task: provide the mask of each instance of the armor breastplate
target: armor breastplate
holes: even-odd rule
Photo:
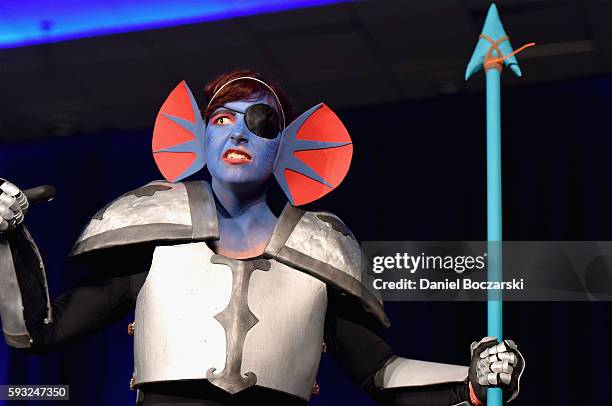
[[[134,379],[136,384],[164,381],[195,379],[206,379],[232,394],[254,384],[309,399],[319,363],[327,300],[326,285],[318,279],[273,259],[235,260],[214,254],[204,242],[156,247],[149,274],[138,296],[136,307],[135,330],[135,366]]]
[[[113,247],[144,243],[161,243],[155,250],[150,271],[137,299],[135,327],[135,384],[190,379],[204,379],[232,394],[255,384],[308,399],[319,363],[327,301],[326,284],[361,301],[361,308],[375,317],[384,327],[389,325],[380,297],[369,289],[368,275],[362,272],[363,257],[360,246],[344,223],[331,213],[306,211],[287,204],[280,216],[262,258],[253,260],[236,260],[213,254],[204,241],[219,238],[216,208],[210,184],[200,181],[177,183],[154,181],[120,197],[102,209],[91,219],[74,246],[72,255],[90,254]]]

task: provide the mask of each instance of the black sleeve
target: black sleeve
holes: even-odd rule
[[[48,351],[75,338],[91,332],[112,321],[121,318],[134,307],[137,295],[146,277],[152,259],[152,246],[131,246],[111,249],[92,255],[84,260],[91,269],[91,275],[76,287],[64,293],[52,302],[52,323],[46,323],[46,295],[41,273],[38,267],[37,259],[25,254],[28,242],[23,234],[17,232],[12,235],[10,240],[17,277],[22,296],[26,327],[33,341],[31,350],[38,352]]]
[[[416,387],[408,387],[384,390],[374,387],[374,377],[376,373],[393,355],[391,348],[380,336],[379,325],[375,319],[362,311],[360,303],[348,295],[344,295],[332,288],[328,288],[328,308],[325,325],[325,341],[327,348],[349,375],[353,382],[358,385],[380,404],[399,406],[446,406],[458,404],[469,399],[469,389],[467,383],[454,383]]]

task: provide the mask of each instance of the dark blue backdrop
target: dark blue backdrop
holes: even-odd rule
[[[318,204],[342,217],[360,240],[485,240],[484,98],[482,93],[462,93],[424,101],[367,107],[338,112],[354,138],[355,156],[348,178],[339,189]],[[612,77],[595,77],[558,83],[504,89],[503,112],[504,239],[510,240],[612,240],[612,177],[610,117],[612,110]],[[26,221],[43,252],[53,297],[77,283],[87,272],[65,259],[82,226],[101,206],[124,192],[159,177],[150,154],[150,128],[139,132],[110,132],[2,146],[0,150],[0,175],[25,188],[44,183],[57,185],[57,197],[52,203],[32,207]],[[507,303],[505,309],[505,333],[517,340],[528,361],[518,405],[610,404],[610,303]],[[0,345],[0,383],[70,384],[72,403],[93,405],[132,404],[135,394],[127,389],[132,370],[132,339],[125,332],[131,316],[60,352],[37,357]],[[385,335],[399,355],[442,362],[467,364],[469,343],[485,334],[485,305],[481,303],[387,303],[392,326]],[[313,398],[313,405],[370,405],[370,401],[349,382],[329,355],[324,355],[318,378],[322,394]],[[277,210],[284,204],[279,188],[271,188],[271,202]]]

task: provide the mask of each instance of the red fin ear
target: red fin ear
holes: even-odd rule
[[[155,161],[160,171],[167,181],[176,182],[198,171],[205,165],[204,138],[205,126],[194,98],[186,82],[182,81],[175,87],[161,107],[156,119],[153,132],[152,147]]]
[[[345,177],[349,169],[353,151],[352,142],[346,129],[335,113],[326,105],[321,103],[307,111],[290,124],[283,133],[283,139],[280,146],[274,173],[281,187],[293,205],[303,205],[319,199],[337,187]]]
[[[344,142],[351,143],[352,141],[348,132],[344,125],[335,113],[325,103],[320,103],[310,116],[306,119],[298,130],[296,136],[297,139],[332,142]]]

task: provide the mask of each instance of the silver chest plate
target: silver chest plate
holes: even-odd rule
[[[205,242],[156,247],[150,272],[137,298],[134,339],[135,365],[135,384],[190,379],[206,379],[232,393],[254,384],[309,399],[319,363],[327,300],[325,284],[317,279],[274,260],[263,261],[270,264],[267,270],[255,267],[246,276],[219,260]],[[227,383],[229,374],[231,379],[247,382],[242,387]],[[225,258],[226,262],[243,263]]]

